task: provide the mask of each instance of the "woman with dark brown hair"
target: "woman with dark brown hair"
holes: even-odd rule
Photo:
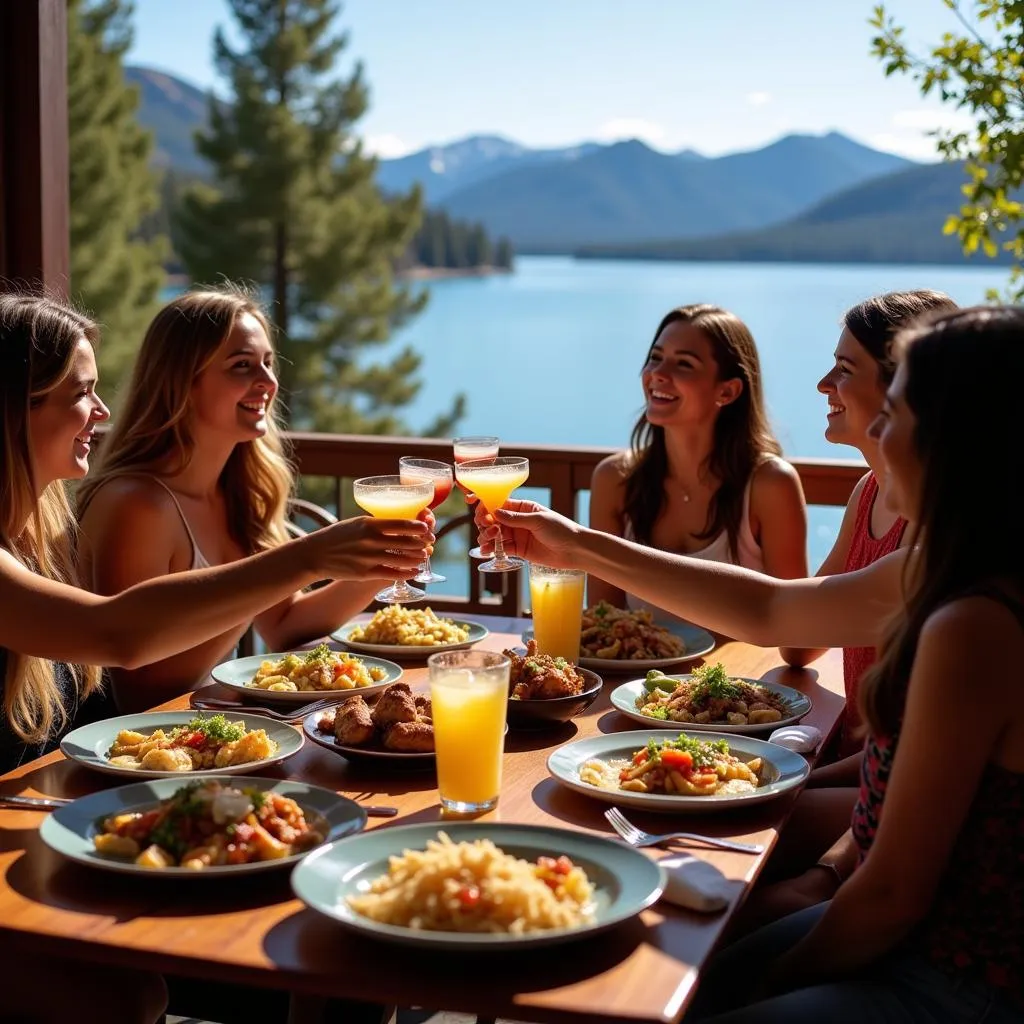
[[[590,526],[654,548],[743,566],[788,579],[807,575],[805,506],[800,481],[792,467],[780,458],[781,448],[770,429],[764,406],[759,359],[754,340],[745,324],[733,314],[713,305],[697,304],[672,309],[660,322],[641,373],[646,408],[633,429],[630,449],[605,459],[595,469],[591,483]],[[589,583],[588,602],[606,601],[618,607],[643,607],[645,603],[623,589],[595,578]]]
[[[939,314],[909,328],[894,341],[897,369],[873,428],[887,481],[886,506],[911,524],[911,543],[864,569],[824,578],[784,581],[736,568],[656,552],[581,527],[529,502],[514,502],[497,514],[508,552],[557,566],[582,568],[620,585],[629,580],[647,599],[750,643],[801,646],[879,646],[879,660],[861,682],[859,700],[868,735],[860,792],[850,829],[821,860],[820,877],[831,877],[831,897],[766,926],[724,952],[705,978],[690,1016],[723,1024],[878,1020],[1010,1023],[1024,1012],[1024,584],[1024,548],[1019,543],[1019,483],[1024,474],[1016,396],[1024,373],[1024,309],[981,307]],[[983,488],[964,498],[964,467]]]

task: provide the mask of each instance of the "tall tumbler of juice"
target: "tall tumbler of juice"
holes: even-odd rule
[[[510,660],[501,653],[477,650],[437,652],[428,658],[439,792],[442,807],[449,812],[472,814],[489,811],[497,805],[501,785],[503,746],[509,690]]]
[[[532,563],[529,568],[531,601],[535,637],[539,653],[577,663],[579,653],[586,573],[580,570],[554,568]]]

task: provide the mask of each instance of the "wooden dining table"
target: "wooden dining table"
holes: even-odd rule
[[[766,852],[756,855],[690,847],[686,851],[715,863],[731,881],[731,904],[724,912],[699,915],[663,901],[610,931],[560,946],[520,953],[434,953],[371,941],[308,909],[291,894],[287,871],[228,880],[195,879],[186,884],[169,878],[116,875],[69,862],[42,844],[38,830],[43,812],[0,809],[0,958],[4,947],[207,980],[284,990],[302,997],[327,997],[467,1012],[483,1017],[542,1022],[667,1022],[681,1018],[704,967],[767,858],[792,807],[793,795],[753,807],[684,817],[629,811],[627,816],[646,831],[686,830],[763,844]],[[537,824],[612,836],[603,814],[608,805],[565,788],[550,776],[545,763],[551,750],[572,740],[641,727],[611,707],[609,691],[632,676],[608,672],[599,698],[579,719],[549,730],[508,734],[499,807],[480,821]],[[325,786],[361,803],[398,807],[396,818],[370,818],[368,829],[442,820],[435,773],[390,771],[355,763],[308,741],[295,756],[262,774]],[[833,650],[802,671],[784,667],[777,650],[724,640],[707,660],[723,663],[730,674],[780,682],[808,694],[814,707],[803,723],[817,726],[827,738],[833,731],[844,706],[841,657]],[[75,797],[120,784],[123,780],[86,770],[55,752],[0,777],[0,795]],[[517,645],[528,620],[478,618],[492,630],[479,646],[494,651]],[[404,662],[406,680],[416,689],[427,688],[426,658]],[[188,693],[162,709],[187,708]],[[206,692],[230,698],[233,692],[213,685]],[[668,851],[649,849],[652,858]]]

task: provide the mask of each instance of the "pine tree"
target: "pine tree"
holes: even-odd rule
[[[158,206],[158,178],[148,165],[153,138],[137,122],[138,89],[125,84],[122,59],[131,42],[130,18],[133,6],[125,0],[68,0],[68,81],[70,192],[70,246],[71,292],[76,301],[99,320],[103,328],[103,343],[98,352],[104,391],[110,394],[131,363],[152,313],[165,278],[162,262],[168,249],[162,236],[141,238],[140,225]]]
[[[347,78],[332,78],[332,71],[349,40],[331,29],[341,5],[335,0],[228,0],[244,46],[234,50],[219,29],[214,40],[216,68],[230,87],[230,100],[210,104],[208,129],[197,134],[197,150],[212,166],[214,185],[196,184],[185,192],[176,222],[175,243],[192,280],[211,282],[223,276],[257,282],[270,294],[280,356],[282,397],[294,427],[351,432],[397,433],[403,429],[397,413],[416,397],[421,359],[408,347],[384,364],[365,365],[365,348],[382,343],[425,304],[426,293],[416,294],[395,281],[394,267],[406,252],[419,225],[422,205],[419,190],[384,200],[374,181],[376,162],[364,155],[352,128],[368,108],[368,93],[360,64]],[[451,410],[430,428],[446,434],[461,411],[461,399],[454,400]]]

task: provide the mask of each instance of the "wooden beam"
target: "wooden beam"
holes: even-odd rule
[[[69,177],[67,76],[67,0],[5,0],[0,3],[0,277],[16,285],[43,285],[52,293],[65,297],[69,290]]]

